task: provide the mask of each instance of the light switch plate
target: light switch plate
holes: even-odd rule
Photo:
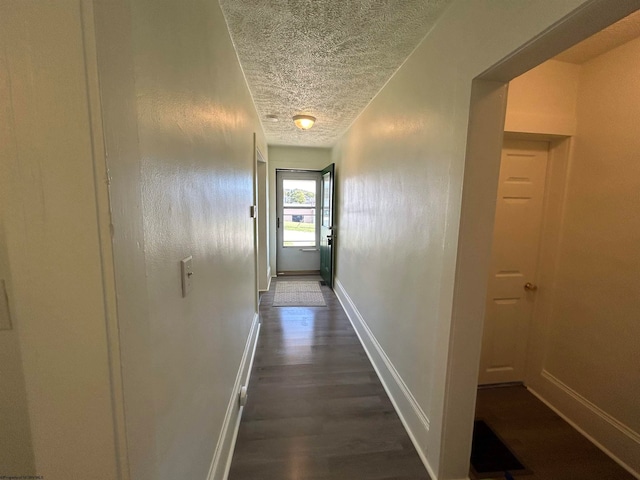
[[[182,288],[182,296],[186,297],[191,290],[192,286],[192,278],[193,274],[192,265],[192,256],[188,256],[180,261],[181,270]]]
[[[12,330],[12,325],[7,292],[5,283],[4,279],[0,279],[0,330]]]

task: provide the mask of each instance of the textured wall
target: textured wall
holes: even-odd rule
[[[14,178],[15,160],[15,129],[11,101],[11,79],[8,73],[10,64],[21,52],[8,48],[9,42],[16,42],[9,35],[10,30],[2,20],[11,19],[7,12],[7,4],[0,6],[0,51],[0,137],[0,143],[3,147],[0,154],[0,297],[0,314],[4,320],[0,334],[0,376],[3,385],[0,391],[0,422],[3,432],[0,438],[0,464],[5,475],[16,475],[35,474],[35,469],[27,404],[25,383],[18,332],[18,320],[15,316],[15,308],[14,304],[18,299],[13,294],[8,243],[10,236],[14,234],[9,220],[10,210],[13,206],[11,182]],[[11,328],[5,323],[8,319],[11,324]],[[15,317],[11,321],[12,311]],[[7,226],[10,231],[5,233]]]
[[[433,25],[450,0],[342,0],[300,1],[274,0],[268,2],[254,1],[220,0],[229,28],[270,144],[279,145],[331,146],[407,57]],[[309,114],[317,117],[317,122],[311,131],[301,131],[295,127],[291,119],[294,114]],[[264,122],[264,116],[274,113],[280,117],[279,123]]]
[[[18,332],[18,320],[15,316],[14,302],[18,300],[13,294],[8,244],[9,235],[5,232],[5,221],[9,229],[14,227],[9,224],[7,207],[13,206],[10,197],[12,193],[11,182],[14,178],[13,169],[16,168],[13,148],[15,139],[12,131],[14,127],[9,100],[11,98],[9,76],[4,73],[8,71],[7,57],[12,53],[6,49],[7,37],[3,35],[0,41],[3,53],[0,57],[0,120],[0,143],[5,147],[0,155],[0,297],[0,305],[3,324],[0,333],[0,377],[2,381],[0,392],[0,423],[2,427],[2,434],[0,438],[0,464],[5,475],[35,475],[35,469],[28,412],[25,383]],[[0,32],[6,34],[9,30],[2,28]],[[10,319],[13,311],[14,318]]]
[[[264,137],[218,4],[204,0],[160,2],[145,0],[131,2],[131,18],[127,17],[126,3],[120,11],[109,2],[99,5],[98,38],[108,161],[110,170],[116,271],[128,441],[132,480],[207,479],[254,314],[254,276],[253,227],[248,211],[253,199],[253,132],[257,132],[259,148],[266,153]],[[193,289],[187,298],[181,296],[179,259],[193,254]]]
[[[0,474],[21,475],[37,474],[52,480],[69,478],[111,480],[118,476],[111,391],[104,290],[90,110],[89,88],[91,68],[85,63],[85,56],[92,48],[79,0],[35,1],[3,1],[0,5],[0,20],[2,63],[2,147],[0,151],[3,231],[10,275],[9,290],[15,330],[0,335],[18,334],[21,349],[14,344],[2,354],[13,353],[12,363],[22,358],[24,386],[17,371],[2,373],[2,415],[12,414],[10,423],[2,422]],[[26,405],[32,441],[24,438],[25,411]],[[15,393],[11,410],[7,409],[5,394],[11,390]],[[4,457],[16,447],[20,449],[8,459]],[[33,447],[35,470],[31,456],[29,442]],[[3,368],[13,366],[3,361]]]
[[[470,433],[469,400],[474,394],[474,378],[447,404],[448,412],[444,411],[449,359],[453,292],[471,84],[473,78],[578,6],[582,1],[472,2],[462,0],[453,3],[419,47],[356,121],[334,150],[334,157],[339,164],[339,200],[337,276],[431,423],[430,432],[416,432],[426,436],[426,454],[428,461],[441,478],[466,478],[469,443],[464,440]],[[477,363],[477,351],[468,350],[453,363]],[[460,418],[455,429],[442,430],[445,414]],[[443,444],[452,445],[443,458],[440,449]]]

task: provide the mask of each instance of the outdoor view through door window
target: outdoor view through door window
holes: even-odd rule
[[[294,180],[284,179],[282,191],[283,193],[283,243],[285,247],[316,247],[316,180]]]

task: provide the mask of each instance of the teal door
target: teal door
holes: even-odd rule
[[[334,176],[335,166],[332,164],[321,171],[322,184],[321,191],[321,211],[320,234],[320,275],[329,287],[333,287],[333,269],[335,239],[333,221],[334,223],[334,195],[335,191],[334,180]]]

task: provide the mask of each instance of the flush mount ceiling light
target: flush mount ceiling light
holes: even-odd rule
[[[315,124],[316,118],[312,116],[308,115],[294,115],[293,118],[294,124],[299,128],[303,130],[308,130]]]

